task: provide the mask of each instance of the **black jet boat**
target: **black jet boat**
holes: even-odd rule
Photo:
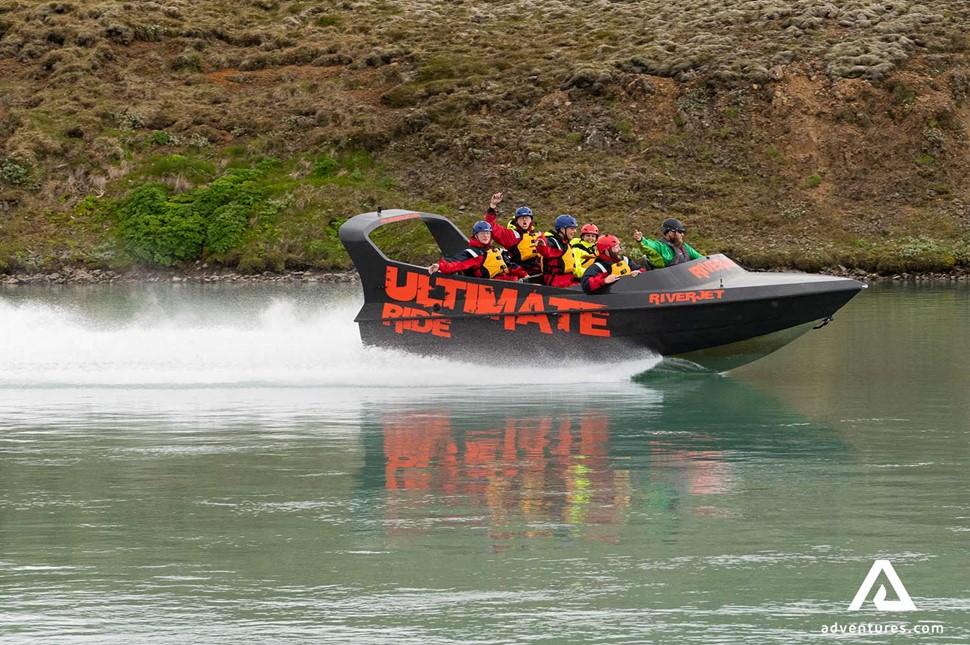
[[[425,267],[389,259],[370,238],[378,227],[408,221],[422,221],[446,258],[467,249],[468,239],[451,221],[439,215],[402,210],[386,210],[353,216],[340,227],[339,236],[359,272],[365,300],[356,320],[364,344],[405,349],[416,353],[486,360],[533,361],[548,357],[642,358],[651,354],[686,359],[718,371],[728,370],[766,355],[815,327],[821,326],[866,285],[853,279],[807,274],[748,272],[724,255],[716,254],[675,266],[621,278],[604,293],[585,294],[580,287],[560,288],[525,282],[498,281],[457,275],[429,274]]]

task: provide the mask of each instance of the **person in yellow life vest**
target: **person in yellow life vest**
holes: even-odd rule
[[[588,267],[584,273],[581,283],[584,292],[588,294],[596,292],[607,292],[612,284],[625,276],[633,276],[638,275],[643,271],[641,267],[620,253],[621,248],[619,239],[611,234],[598,238],[596,245],[598,253],[596,260]]]
[[[596,246],[596,242],[599,235],[599,228],[595,225],[590,223],[584,225],[580,230],[579,236],[573,238],[570,243],[574,256],[574,273],[576,277],[581,279],[586,269],[595,261],[597,253]]]
[[[499,192],[493,195],[484,220],[492,225],[494,241],[507,250],[513,262],[521,267],[531,275],[539,274],[541,270],[541,259],[536,249],[537,239],[543,234],[533,228],[533,210],[525,205],[517,209],[513,218],[509,223],[508,228],[503,228],[497,225],[497,214],[496,209],[503,199],[503,193]]]
[[[491,247],[492,227],[488,222],[480,221],[473,226],[469,247],[454,257],[440,260],[427,268],[430,275],[440,271],[444,274],[460,273],[466,276],[499,280],[516,281],[529,276],[525,271],[511,263],[503,250]]]
[[[537,251],[542,258],[542,275],[543,283],[550,286],[563,287],[571,287],[579,282],[575,274],[573,249],[569,245],[577,230],[577,221],[572,215],[559,215],[556,219],[554,225],[555,233],[546,233],[537,240]]]

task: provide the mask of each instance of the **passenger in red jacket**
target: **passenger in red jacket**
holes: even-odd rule
[[[542,258],[542,279],[544,284],[557,287],[568,287],[578,284],[579,280],[575,274],[575,255],[570,243],[576,233],[578,225],[576,219],[570,215],[560,215],[555,220],[553,233],[546,233],[537,240],[536,250]]]
[[[536,243],[541,233],[533,229],[533,212],[531,208],[524,206],[517,209],[513,218],[509,223],[508,229],[497,225],[497,217],[496,208],[503,198],[503,193],[499,192],[493,195],[484,220],[493,226],[493,235],[496,242],[507,250],[513,262],[521,267],[531,275],[535,275],[541,272],[541,260],[536,248]]]
[[[620,254],[621,249],[619,239],[611,235],[599,237],[596,244],[598,254],[596,259],[584,272],[581,283],[583,291],[588,294],[596,292],[607,292],[610,286],[624,276],[637,275],[643,271],[641,267]]]
[[[430,275],[440,271],[444,274],[460,273],[466,276],[499,280],[516,281],[529,276],[524,270],[510,263],[504,250],[491,247],[492,227],[488,222],[480,221],[473,226],[469,247],[452,258],[444,259],[427,267]]]

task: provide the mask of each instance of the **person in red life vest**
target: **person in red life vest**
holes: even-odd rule
[[[541,259],[536,249],[536,243],[541,233],[533,229],[533,210],[525,205],[517,209],[513,218],[509,223],[508,229],[498,226],[496,222],[497,218],[496,208],[503,199],[503,193],[499,192],[492,196],[489,207],[484,220],[493,226],[493,234],[495,242],[509,251],[510,256],[513,262],[521,267],[531,275],[539,274],[541,270]]]
[[[583,291],[588,294],[608,291],[609,287],[622,277],[639,275],[643,270],[640,266],[631,261],[620,253],[621,249],[619,239],[611,234],[598,238],[596,245],[598,254],[596,259],[586,270],[581,281]]]
[[[576,219],[570,215],[559,215],[555,220],[553,233],[546,233],[537,240],[536,250],[542,258],[542,280],[544,284],[557,287],[569,287],[579,283],[575,275],[575,255],[570,243],[576,233],[578,225]]]
[[[440,271],[444,274],[460,273],[470,277],[515,281],[528,277],[527,273],[519,267],[511,264],[505,251],[491,247],[492,235],[492,227],[488,222],[480,221],[473,226],[469,247],[452,258],[444,259],[427,267],[430,275]]]

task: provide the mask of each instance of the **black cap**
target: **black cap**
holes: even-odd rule
[[[683,224],[679,219],[673,218],[668,218],[663,221],[662,226],[662,233],[665,234],[671,230],[683,233],[685,232],[685,228]]]

